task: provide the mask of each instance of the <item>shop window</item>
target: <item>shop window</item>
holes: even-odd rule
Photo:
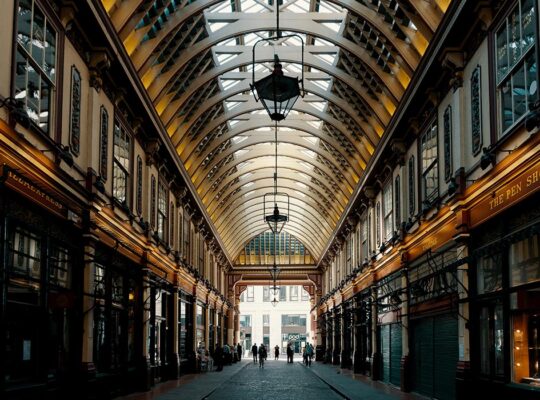
[[[52,246],[50,253],[49,264],[49,281],[51,285],[67,289],[71,287],[71,259],[69,249],[59,246]]]
[[[526,384],[540,388],[540,293],[537,288],[526,289],[511,294],[510,298],[511,318],[512,372],[512,380],[517,383],[521,383]]]
[[[484,294],[502,289],[502,262],[500,253],[490,255],[480,258],[477,263],[477,278],[478,294]]]
[[[496,303],[484,306],[480,308],[480,324],[479,322],[480,344],[479,348],[480,356],[480,372],[486,375],[493,376],[504,376],[504,340],[503,307],[500,301]]]
[[[160,180],[158,187],[157,215],[157,235],[161,241],[166,241],[167,225],[167,218],[168,194],[167,187]]]
[[[41,244],[39,236],[27,230],[17,227],[14,231],[11,243],[12,248],[11,257],[12,273],[30,279],[39,280],[41,276]]]
[[[114,130],[114,141],[113,174],[113,196],[116,201],[127,206],[128,199],[129,177],[129,170],[131,155],[131,138],[123,126],[117,121],[115,121]]]
[[[283,314],[282,317],[282,326],[301,326],[305,327],[306,325],[306,315],[295,315]]]
[[[54,98],[56,74],[56,52],[57,34],[50,21],[33,0],[19,0],[18,5],[16,36],[17,41],[15,67],[15,98],[23,103],[29,118],[44,132],[49,134],[51,130],[51,115]]]
[[[389,240],[393,234],[393,220],[392,216],[393,212],[392,195],[392,180],[383,188],[383,211],[384,239],[385,241]]]
[[[510,285],[515,286],[527,283],[535,282],[540,280],[540,235],[535,235],[515,243],[510,246],[509,257],[510,279]]]
[[[536,38],[535,27],[537,21],[536,0],[522,0],[517,2],[496,32],[496,77],[500,124],[500,135],[502,135],[528,112],[531,106],[537,99],[537,63],[535,49]]]
[[[428,128],[421,138],[421,149],[422,187],[422,202],[426,205],[431,205],[438,196],[438,170],[437,125],[435,120]]]

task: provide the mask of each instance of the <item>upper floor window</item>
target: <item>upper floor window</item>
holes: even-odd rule
[[[264,286],[263,289],[263,301],[265,302],[269,302],[270,300],[270,287],[268,286]]]
[[[409,216],[412,217],[415,212],[415,161],[414,156],[410,156],[408,163],[408,196]]]
[[[438,180],[437,131],[438,131],[436,122],[433,122],[427,129],[421,138],[421,151],[422,185],[422,201],[429,204],[438,196]]]
[[[364,216],[361,221],[361,256],[365,259],[367,259],[369,246],[368,245],[368,227],[367,218]]]
[[[279,300],[282,301],[286,301],[287,286],[281,286],[279,289]]]
[[[157,233],[160,240],[166,240],[167,224],[167,212],[168,200],[167,202],[168,194],[167,188],[161,180],[158,185],[158,192],[157,223]]]
[[[496,76],[500,121],[500,134],[504,133],[527,113],[530,107],[537,99],[538,94],[537,81],[537,63],[535,51],[536,36],[535,27],[537,21],[536,0],[520,0],[504,20],[496,33]]]
[[[270,315],[268,314],[263,314],[263,326],[269,326],[270,324]]]
[[[383,210],[384,216],[383,220],[384,228],[384,239],[388,240],[392,237],[393,231],[393,220],[392,216],[393,212],[392,193],[392,181],[390,180],[387,185],[383,189]]]
[[[248,286],[247,289],[247,301],[249,302],[253,302],[254,300],[254,286]]]
[[[290,301],[298,301],[298,286],[291,286],[290,289]]]
[[[119,203],[127,203],[128,198],[129,178],[129,168],[131,156],[131,139],[125,128],[117,121],[115,121],[114,130],[114,152],[113,165],[113,196]]]
[[[301,294],[301,300],[304,301],[308,301],[310,300],[310,296],[309,292],[308,292],[303,288],[302,287]]]
[[[398,229],[401,224],[401,184],[400,175],[398,175],[395,179],[394,188],[395,210],[395,224]]]
[[[19,0],[18,5],[17,32],[17,48],[16,53],[14,95],[16,99],[22,102],[29,117],[43,132],[50,133],[52,104],[54,97],[56,74],[56,49],[57,35],[56,31],[47,17],[33,0]]]
[[[377,202],[376,205],[376,245],[380,247],[381,241],[381,207],[380,202]]]
[[[240,315],[239,319],[240,327],[244,327],[243,328],[247,327],[251,327],[251,315]]]

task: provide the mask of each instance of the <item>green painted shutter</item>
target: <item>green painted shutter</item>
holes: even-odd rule
[[[415,322],[413,333],[413,337],[414,349],[413,353],[414,361],[414,389],[420,393],[431,396],[433,392],[433,320],[431,317]]]
[[[455,398],[455,380],[456,368],[458,360],[458,325],[456,317],[449,315],[445,315],[435,318],[434,327],[434,346],[435,352],[434,357],[435,361],[434,376],[434,397],[443,400],[450,400]]]
[[[402,346],[402,328],[401,324],[391,324],[390,329],[390,382],[400,387],[401,377],[401,368]]]
[[[448,314],[440,316],[415,321],[413,326],[413,348],[411,354],[413,358],[414,372],[414,390],[422,394],[442,400],[450,400],[455,399],[455,376],[458,359],[458,331],[457,318]]]
[[[390,382],[390,325],[381,325],[380,328],[380,341],[382,360],[382,372],[381,377],[384,382]]]

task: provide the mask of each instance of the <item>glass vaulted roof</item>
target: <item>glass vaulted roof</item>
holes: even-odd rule
[[[290,196],[290,220],[285,229],[302,243],[316,261],[321,257],[355,189],[451,0],[284,0],[278,3],[272,0],[101,0],[176,148],[231,260],[236,259],[250,241],[268,229],[263,217],[263,195],[272,191],[274,160],[274,135],[273,124],[260,102],[255,101],[249,89],[252,71],[252,49],[257,40],[275,35],[275,11],[280,7],[280,27],[283,35],[295,33],[304,39],[304,69],[306,96],[296,102],[293,111],[278,127],[278,190]],[[256,80],[271,73],[274,54],[279,54],[286,76],[301,76],[301,43],[297,36],[257,45],[255,68]]]

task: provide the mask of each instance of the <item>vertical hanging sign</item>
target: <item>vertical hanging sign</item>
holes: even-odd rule
[[[81,123],[80,119],[81,113],[81,77],[79,71],[72,65],[71,72],[71,97],[70,120],[70,139],[71,149],[74,154],[78,155],[80,151],[80,133]]]

